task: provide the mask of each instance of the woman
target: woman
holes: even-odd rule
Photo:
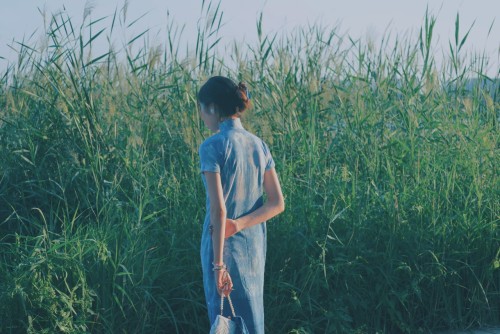
[[[242,317],[251,333],[264,333],[263,289],[266,248],[266,221],[284,211],[284,201],[273,160],[268,147],[263,141],[243,128],[239,117],[248,108],[250,103],[246,86],[241,83],[237,85],[226,77],[217,76],[209,79],[201,88],[198,94],[199,112],[204,123],[214,134],[203,142],[199,149],[202,177],[207,192],[206,211],[201,244],[201,252],[204,288],[210,321],[212,325],[220,311],[220,294],[230,295],[237,314]],[[230,316],[227,304],[224,310],[224,316]],[[262,201],[264,190],[267,196],[267,202]]]

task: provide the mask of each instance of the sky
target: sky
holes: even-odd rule
[[[435,56],[439,59],[439,51],[447,53],[449,48],[448,43],[454,39],[456,13],[460,14],[460,31],[461,37],[472,27],[464,49],[484,52],[489,59],[490,67],[487,75],[498,76],[500,52],[500,0],[307,0],[254,0],[250,1],[234,0],[221,0],[220,7],[223,13],[222,26],[219,34],[222,38],[222,42],[228,43],[234,40],[251,44],[257,40],[256,21],[262,12],[264,34],[284,33],[292,31],[296,27],[312,24],[320,24],[327,27],[339,27],[340,31],[354,38],[369,38],[377,42],[388,30],[394,35],[417,37],[427,9],[437,19],[435,29]],[[16,41],[29,41],[28,45],[40,40],[40,35],[44,30],[44,19],[42,13],[46,13],[46,22],[51,14],[64,10],[72,19],[73,24],[77,26],[82,23],[85,8],[91,8],[91,20],[106,17],[100,24],[109,29],[114,11],[124,8],[125,0],[26,0],[14,1],[2,0],[0,18],[0,58],[0,72],[16,60],[16,52],[12,50],[18,48]],[[149,33],[158,44],[164,43],[168,22],[184,27],[183,38],[186,44],[195,39],[198,21],[203,14],[201,10],[202,0],[127,0],[127,23],[140,18],[133,26],[121,33],[124,40],[128,40],[144,30],[149,29]],[[101,42],[105,44],[107,39],[103,38]]]

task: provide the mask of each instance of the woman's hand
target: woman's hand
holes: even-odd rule
[[[225,233],[225,237],[226,239],[239,232],[241,229],[238,224],[237,221],[229,218],[226,219]]]
[[[220,270],[218,270],[214,271],[215,279],[216,284],[219,295],[220,295],[224,294],[227,298],[231,292],[233,287],[233,284],[230,276],[228,271],[224,269]]]

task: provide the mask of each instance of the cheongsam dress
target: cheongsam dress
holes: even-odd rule
[[[212,263],[214,259],[210,225],[210,205],[204,172],[213,172],[220,173],[224,199],[228,218],[235,219],[250,213],[263,205],[263,184],[265,171],[274,167],[274,162],[267,145],[259,138],[244,129],[239,118],[222,121],[219,125],[219,132],[206,139],[200,146],[199,152],[200,158],[202,177],[206,190],[206,215],[204,220],[200,251],[203,275],[204,289],[210,324],[214,322],[216,317],[220,312],[220,296],[217,292]],[[237,315],[242,317],[251,334],[264,334],[264,315],[263,296],[264,274],[266,251],[266,222],[242,230],[229,238],[225,239],[223,251],[223,260],[232,279],[233,285],[233,290],[230,295]],[[226,300],[224,308],[224,315],[229,317],[230,311]]]

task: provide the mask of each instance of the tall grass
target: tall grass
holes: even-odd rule
[[[455,40],[450,43],[450,56],[443,69],[436,66],[432,44],[435,19],[427,13],[420,35],[388,43],[389,36],[378,46],[340,34],[339,30],[313,26],[278,35],[264,35],[262,15],[257,21],[257,45],[233,44],[225,58],[219,48],[222,13],[214,3],[203,2],[197,43],[187,56],[182,56],[182,29],[169,21],[166,46],[151,45],[146,30],[130,38],[124,49],[95,54],[91,45],[102,39],[113,40],[117,25],[129,26],[125,8],[97,21],[88,16],[80,28],[64,13],[53,16],[48,27],[46,48],[19,42],[19,61],[1,75],[0,114],[0,256],[0,333],[109,333],[199,333],[208,331],[199,260],[199,243],[205,196],[198,170],[198,146],[209,133],[201,124],[196,111],[196,91],[208,76],[220,73],[248,83],[252,90],[254,108],[244,119],[245,126],[265,139],[271,146],[287,203],[287,211],[269,223],[268,257],[266,269],[266,333],[411,333],[500,323],[500,267],[498,119],[500,98],[497,78],[489,78],[485,73],[488,63],[462,53],[467,40],[457,15]],[[470,89],[470,77],[481,79]]]

